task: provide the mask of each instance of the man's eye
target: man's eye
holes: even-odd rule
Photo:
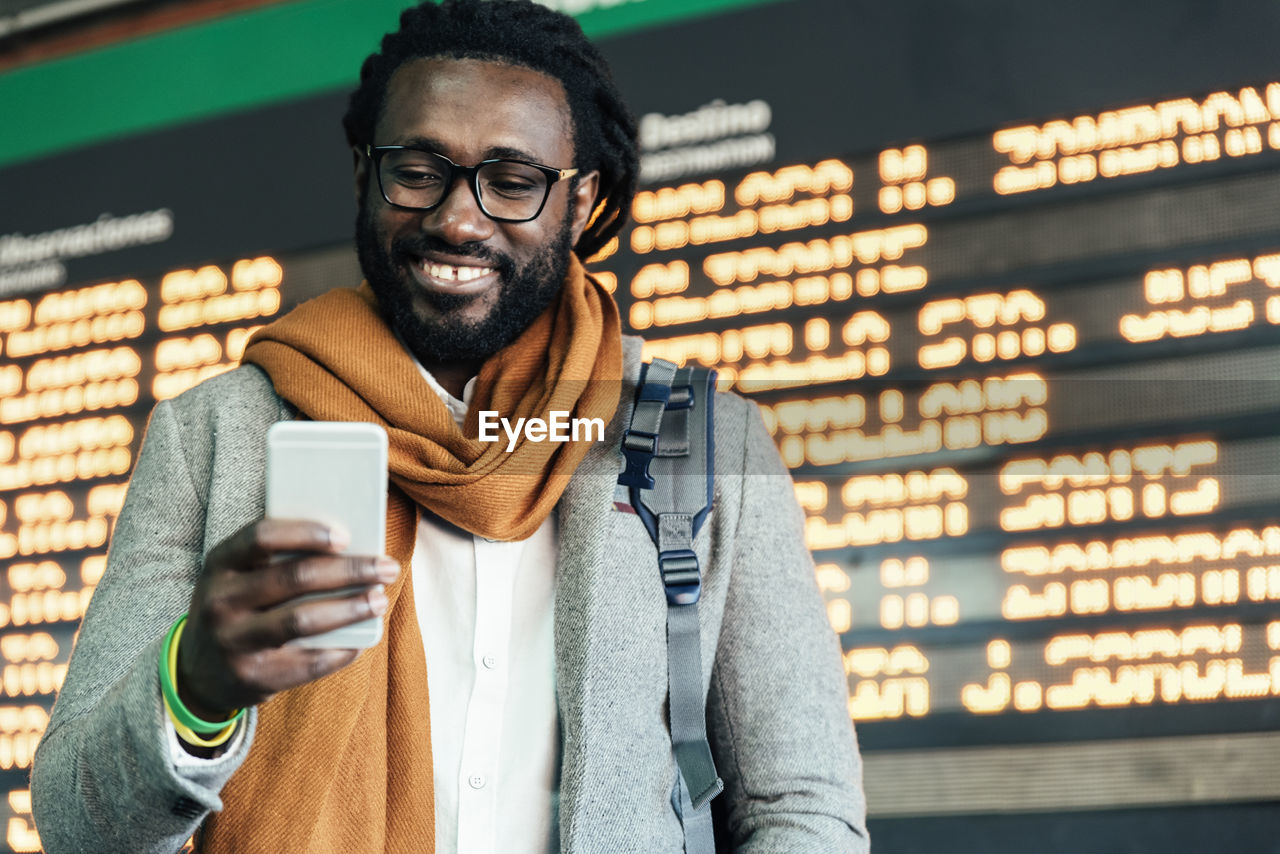
[[[424,187],[433,185],[441,180],[439,173],[432,171],[419,169],[401,168],[393,171],[392,176],[396,182],[405,186],[416,187]]]
[[[489,191],[507,198],[523,198],[534,193],[537,189],[535,185],[520,179],[499,179],[487,181],[486,187]]]

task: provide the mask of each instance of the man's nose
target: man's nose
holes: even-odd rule
[[[465,176],[457,176],[447,196],[439,206],[423,215],[422,226],[423,231],[433,234],[454,245],[486,240],[494,234],[495,223],[482,210],[470,184]]]

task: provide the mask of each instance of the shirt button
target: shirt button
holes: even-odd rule
[[[494,669],[497,664],[497,660],[495,656],[491,655],[487,655],[482,658],[483,666],[488,669]]]
[[[471,775],[468,779],[469,785],[474,789],[480,789],[484,787],[486,779],[483,775]]]

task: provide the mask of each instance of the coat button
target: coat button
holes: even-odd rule
[[[486,782],[486,778],[482,775],[471,775],[468,779],[469,785],[474,789],[482,789]]]

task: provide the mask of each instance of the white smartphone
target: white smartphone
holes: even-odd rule
[[[385,551],[385,519],[387,480],[387,436],[380,425],[356,422],[287,421],[274,424],[267,432],[267,482],[265,515],[270,518],[311,520],[343,526],[350,534],[350,544],[342,553],[357,556],[379,556]],[[382,617],[375,617],[321,634],[294,639],[289,644],[309,648],[365,649],[374,645],[381,639]],[[364,589],[359,587],[328,593],[308,594],[296,601],[337,597]]]

